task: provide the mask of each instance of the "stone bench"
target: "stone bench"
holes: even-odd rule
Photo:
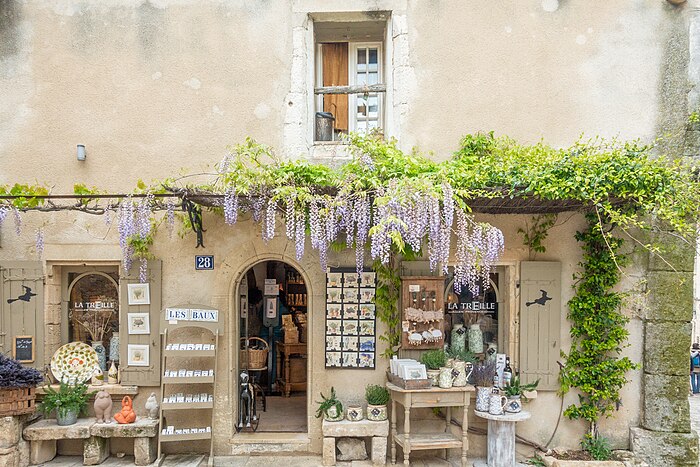
[[[30,464],[39,464],[50,461],[56,456],[56,441],[60,439],[83,439],[83,445],[84,465],[97,465],[103,462],[109,455],[109,438],[134,438],[134,445],[135,465],[147,465],[155,461],[157,449],[158,419],[138,418],[135,423],[122,425],[113,422],[109,424],[97,423],[94,418],[78,419],[77,424],[66,426],[58,426],[55,420],[42,420],[25,428],[23,432],[24,439],[30,442]]]
[[[383,421],[379,422],[366,420],[350,422],[346,420],[334,422],[329,422],[324,420],[322,426],[323,438],[323,466],[333,466],[336,462],[336,438],[371,438],[371,460],[374,465],[386,465],[387,440],[389,429],[389,421]]]

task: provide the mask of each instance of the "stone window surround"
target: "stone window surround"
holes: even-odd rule
[[[406,16],[407,0],[359,1],[351,5],[339,0],[330,0],[321,5],[310,0],[296,0],[293,6],[292,40],[293,44],[290,89],[286,99],[287,105],[283,131],[283,148],[285,157],[292,159],[305,158],[312,160],[339,161],[347,160],[350,156],[347,146],[334,142],[327,144],[314,142],[315,95],[313,91],[316,71],[315,56],[314,22],[359,21],[386,19],[383,60],[384,66],[384,81],[387,87],[384,99],[384,132],[386,136],[400,137],[401,115],[406,113],[409,77],[406,72],[409,68],[409,53]]]

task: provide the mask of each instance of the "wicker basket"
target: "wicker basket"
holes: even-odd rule
[[[36,406],[36,388],[31,387],[27,388],[0,388],[0,417],[5,416],[12,416],[25,414],[29,414],[35,412]]]
[[[250,347],[251,341],[257,340],[260,341],[264,344],[264,349],[250,349],[252,348],[245,349],[245,345],[246,337],[241,337],[240,364],[240,368],[257,369],[264,368],[267,364],[267,357],[269,349],[269,345],[264,339],[257,337],[252,337],[248,338]]]

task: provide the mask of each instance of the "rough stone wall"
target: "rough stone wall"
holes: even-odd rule
[[[26,416],[7,416],[5,417],[0,417],[0,467],[24,467],[29,465],[29,443],[22,438],[21,433]]]
[[[644,323],[643,399],[641,426],[631,428],[631,446],[635,453],[651,465],[698,466],[698,435],[691,431],[688,397],[689,350],[691,339],[691,324],[693,305],[693,294],[692,290],[694,259],[693,250],[683,241],[668,233],[658,233],[651,238],[653,242],[663,246],[659,255],[651,254],[647,279],[648,295],[643,319]]]

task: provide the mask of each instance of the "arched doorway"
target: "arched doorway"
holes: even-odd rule
[[[236,290],[239,313],[237,317],[239,352],[236,391],[237,414],[245,410],[240,400],[241,387],[240,381],[243,371],[254,384],[257,418],[250,428],[238,417],[234,422],[236,430],[259,433],[279,432],[306,433],[308,429],[307,405],[307,362],[309,294],[304,277],[294,266],[276,259],[257,262],[243,274]]]

